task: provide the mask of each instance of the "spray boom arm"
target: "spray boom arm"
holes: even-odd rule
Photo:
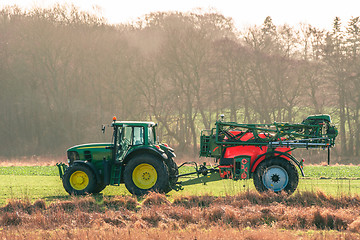
[[[281,123],[265,124],[241,124],[233,122],[224,122],[220,120],[215,123],[216,127],[210,130],[202,130],[201,137],[200,156],[211,157],[218,157],[221,152],[222,148],[232,146],[242,145],[265,146],[272,148],[280,147],[297,148],[328,148],[333,147],[335,143],[335,139],[338,134],[337,128],[331,124],[331,119],[329,115],[312,115],[307,118],[300,124]]]

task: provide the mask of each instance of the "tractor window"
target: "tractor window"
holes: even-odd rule
[[[153,144],[155,144],[155,136],[154,129],[151,127],[149,127],[148,130],[148,141],[150,145]]]
[[[133,130],[133,145],[140,145],[144,144],[144,128],[142,127],[134,127]]]
[[[123,130],[122,135],[122,139],[126,139],[130,145],[131,144],[132,144],[131,140],[132,136],[132,127],[124,127]]]
[[[117,140],[118,141],[115,143],[119,145],[121,141],[122,137],[122,128],[118,127],[120,128],[117,128]],[[114,134],[113,139],[115,135],[115,131]]]
[[[135,127],[125,126],[127,127],[123,127],[122,130],[121,135],[120,142],[125,142],[129,145],[143,145],[144,143],[144,128],[142,127]]]

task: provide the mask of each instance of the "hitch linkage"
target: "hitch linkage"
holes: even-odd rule
[[[197,174],[198,177],[200,177],[200,175],[206,176],[207,175],[210,173],[217,171],[217,169],[211,168],[207,168],[206,163],[205,161],[202,165],[201,164],[198,168],[198,164],[195,162],[184,162],[178,167],[179,169],[185,165],[186,164],[194,164],[195,166],[196,171],[194,172],[187,173],[183,174],[176,175],[177,179],[178,177],[182,177]]]
[[[194,164],[195,166],[195,170],[196,171],[187,173],[181,174],[175,176],[176,178],[183,177],[196,174],[197,176],[198,177],[188,179],[184,181],[179,181],[175,183],[172,187],[172,189],[176,191],[183,190],[183,186],[189,185],[200,184],[204,184],[204,185],[208,182],[210,182],[217,181],[222,179],[219,174],[219,170],[215,167],[209,168],[208,169],[205,162],[199,166],[196,162],[185,162],[178,167],[179,168],[183,167],[186,164]]]

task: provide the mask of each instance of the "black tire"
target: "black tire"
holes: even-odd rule
[[[174,186],[178,180],[178,177],[175,176],[179,174],[179,173],[177,164],[176,164],[172,158],[170,158],[166,160],[166,164],[168,169],[169,175],[169,184],[165,192],[166,193],[170,192],[172,190],[172,186]]]
[[[259,192],[272,191],[278,193],[282,191],[292,194],[296,189],[298,185],[299,179],[298,171],[294,165],[289,161],[283,158],[277,157],[279,158],[274,158],[265,160],[258,165],[254,173],[253,179],[255,187]]]
[[[76,165],[71,165],[66,171],[64,174],[62,181],[63,181],[63,185],[66,191],[70,194],[79,195],[83,195],[93,193],[96,187],[96,179],[95,175],[91,169],[85,166],[74,164]]]
[[[140,196],[144,195],[152,191],[163,193],[167,191],[169,184],[169,175],[168,170],[166,164],[162,160],[157,158],[153,156],[144,154],[145,155],[139,155],[130,160],[125,167],[124,174],[124,181],[125,185],[129,192],[135,195]]]
[[[92,193],[96,194],[99,193],[106,188],[106,186],[103,182],[99,182],[101,183],[98,183]]]

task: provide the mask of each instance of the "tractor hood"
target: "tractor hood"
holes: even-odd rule
[[[112,146],[112,144],[110,143],[91,143],[87,144],[83,144],[74,146],[66,150],[69,151],[88,151],[95,150],[102,151],[106,149],[110,149],[108,148]]]
[[[110,160],[112,159],[112,146],[114,146],[110,143],[89,143],[91,144],[87,144],[77,145],[72,147],[67,150],[67,155],[69,164],[75,161],[79,161],[98,162],[102,162],[104,158],[105,159]]]

